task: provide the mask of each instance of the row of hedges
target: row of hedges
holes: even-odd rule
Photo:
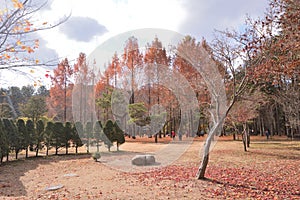
[[[25,156],[28,157],[28,151],[35,151],[37,157],[40,149],[46,149],[46,155],[48,155],[51,148],[55,149],[55,154],[58,154],[59,149],[65,148],[65,153],[68,154],[68,149],[71,147],[75,148],[75,152],[77,153],[80,146],[86,145],[89,153],[89,146],[93,145],[97,145],[97,151],[99,151],[99,146],[103,143],[106,145],[109,151],[114,142],[116,142],[118,148],[120,144],[125,142],[124,134],[117,124],[117,123],[110,120],[107,121],[104,128],[99,120],[96,123],[88,122],[85,125],[80,122],[73,123],[69,122],[64,123],[60,122],[48,122],[45,124],[41,119],[35,123],[31,120],[24,121],[23,119],[19,119],[16,121],[9,119],[0,119],[0,162],[2,163],[4,157],[8,161],[10,153],[14,153],[17,160],[18,158],[18,154],[25,149]]]

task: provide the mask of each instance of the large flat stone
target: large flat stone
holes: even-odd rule
[[[152,155],[135,155],[137,156],[133,157],[131,162],[133,165],[142,166],[151,165],[155,164],[155,157]]]

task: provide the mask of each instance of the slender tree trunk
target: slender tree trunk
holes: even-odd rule
[[[15,153],[15,158],[17,161],[18,157],[19,150],[16,150]]]
[[[201,163],[198,169],[198,171],[196,177],[198,179],[205,179],[205,174],[209,159],[209,153],[212,140],[213,142],[214,136],[220,129],[222,125],[225,118],[224,116],[224,119],[221,120],[216,123],[216,124],[211,130],[208,134],[207,138],[204,145],[204,149]]]
[[[78,154],[78,146],[76,144],[75,149],[75,154]]]
[[[25,157],[28,158],[28,146],[26,149],[26,153]]]
[[[66,142],[66,155],[68,155],[68,144]]]
[[[248,131],[247,136],[247,147],[250,148],[250,135]]]
[[[244,151],[247,151],[247,145],[248,141],[247,130],[246,125],[244,122],[243,127],[242,138],[244,147]]]
[[[49,154],[49,146],[47,144],[46,151],[46,156],[50,155]]]
[[[210,133],[208,136],[204,145],[204,150],[201,164],[198,169],[198,171],[196,177],[198,179],[205,179],[205,174],[209,159],[209,152],[212,140],[214,133]]]
[[[9,161],[9,153],[7,153],[6,157],[6,161]]]
[[[38,157],[39,148],[37,146],[36,151],[36,157]]]
[[[156,132],[155,137],[155,143],[159,142],[158,141],[158,134]]]
[[[242,138],[244,149],[245,153],[247,150],[246,140],[247,140],[244,132],[243,131]]]

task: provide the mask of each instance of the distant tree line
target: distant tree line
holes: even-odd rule
[[[102,142],[107,147],[109,151],[115,141],[117,144],[117,150],[119,146],[125,142],[123,131],[119,127],[117,123],[110,120],[107,121],[104,127],[102,125],[100,121],[94,123],[90,122],[83,124],[80,122],[73,123],[69,122],[64,123],[60,122],[55,122],[49,121],[45,123],[43,120],[39,120],[35,123],[30,119],[26,121],[22,119],[15,120],[4,118],[0,120],[0,163],[2,163],[5,157],[7,162],[11,154],[14,154],[16,160],[21,151],[25,151],[25,159],[29,156],[29,151],[34,152],[36,157],[38,157],[41,150],[44,150],[46,156],[50,155],[49,150],[54,149],[55,155],[58,155],[59,150],[65,148],[65,154],[69,154],[69,148],[75,148],[75,153],[78,154],[78,148],[84,145],[88,147],[92,146],[92,145],[97,147],[97,152],[99,152],[99,145],[100,147]],[[88,152],[89,154],[89,147]]]

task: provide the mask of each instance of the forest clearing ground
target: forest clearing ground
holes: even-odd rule
[[[168,144],[169,138],[159,139],[160,143],[155,144],[153,138],[139,138],[135,140],[126,138],[127,142],[121,146],[121,152],[104,152],[100,162],[94,162],[89,155],[83,154],[79,155],[55,156],[24,159],[3,164],[0,168],[0,199],[300,199],[300,141],[287,141],[280,137],[267,141],[264,137],[257,136],[252,137],[252,141],[248,152],[244,152],[241,141],[232,141],[232,136],[220,138],[211,152],[206,175],[208,180],[195,180],[195,176],[200,159],[200,150],[203,144],[203,138],[197,138],[189,147],[180,158],[170,165],[147,172],[123,172],[110,167],[103,163],[111,154],[115,160],[120,156],[142,152],[154,152]],[[46,191],[45,187],[61,185],[65,187],[55,191]],[[73,173],[77,176],[66,176]]]

